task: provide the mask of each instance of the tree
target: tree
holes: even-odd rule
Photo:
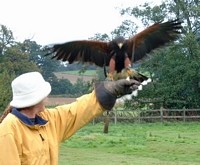
[[[151,59],[146,60],[143,64],[140,69],[147,71],[152,75],[154,82],[146,87],[143,91],[140,92],[139,97],[141,100],[158,99],[162,101],[162,105],[166,108],[200,108],[200,79],[199,70],[200,66],[199,62],[200,56],[200,47],[198,39],[200,27],[200,19],[199,21],[200,12],[199,1],[191,0],[169,0],[164,2],[160,5],[154,6],[150,6],[150,4],[146,3],[145,4],[135,8],[127,8],[122,10],[121,13],[122,15],[127,14],[141,19],[144,25],[149,25],[155,22],[162,21],[166,19],[178,18],[184,22],[183,25],[184,27],[182,35],[178,41],[174,44],[168,47],[164,48],[159,51],[155,51]]]
[[[23,73],[30,71],[39,71],[39,69],[36,64],[32,61],[29,60],[29,55],[25,52],[23,52],[20,48],[19,43],[15,42],[11,31],[6,28],[6,27],[2,25],[0,31],[0,78],[1,80],[0,87],[1,97],[0,95],[1,107],[0,109],[1,111],[6,108],[7,104],[11,101],[11,82],[14,78],[15,77]]]
[[[64,94],[68,96],[72,96],[74,93],[74,89],[73,85],[69,80],[65,79],[59,79],[61,80],[57,79],[55,79],[51,81],[52,90],[51,94],[54,95],[62,95]]]
[[[91,88],[90,89],[91,84],[89,82],[85,82],[83,79],[79,78],[79,80],[78,78],[75,84],[74,83],[74,87],[73,91],[76,95],[76,97],[80,97],[80,96],[89,92]]]
[[[4,52],[5,49],[9,46],[10,46],[14,43],[14,39],[12,31],[7,28],[6,26],[2,25],[0,25],[0,56],[2,56]]]
[[[7,106],[12,99],[12,95],[10,83],[12,80],[14,76],[15,75],[9,74],[6,70],[1,73],[0,74],[0,94],[1,92],[0,99],[0,115],[1,113]]]
[[[42,46],[37,44],[35,41],[32,41],[28,39],[24,41],[24,42],[20,44],[21,46],[21,50],[29,54],[29,61],[33,62],[40,68],[43,75],[46,80],[51,81],[52,78],[55,78],[54,72],[56,72],[57,71],[60,64],[58,61],[50,59],[50,58],[45,56],[45,51],[44,53],[43,48]]]
[[[112,38],[116,38],[118,36],[125,36],[123,37],[128,38],[135,34],[138,28],[138,26],[133,21],[129,20],[126,20],[122,22],[123,23],[111,32],[112,36]]]

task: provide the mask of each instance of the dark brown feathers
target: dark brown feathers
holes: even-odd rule
[[[136,61],[143,59],[149,53],[153,50],[173,41],[177,39],[178,35],[180,32],[179,30],[182,28],[180,20],[173,20],[168,22],[160,23],[156,23],[137,34],[133,36],[129,39],[124,39],[123,37],[119,37],[112,41],[108,42],[88,40],[84,40],[67,42],[62,44],[56,44],[52,47],[47,55],[52,54],[54,59],[65,61],[72,63],[76,61],[93,63],[96,65],[101,67],[110,65],[111,58],[113,59],[112,64],[115,70],[119,72],[124,68],[131,67],[129,66],[124,66],[128,64],[124,62],[128,56],[130,63],[138,62]]]
[[[182,28],[181,23],[181,22],[177,20],[172,20],[174,21],[170,21],[162,23],[156,23],[137,34],[128,40],[129,44],[130,45],[131,45],[128,50],[129,57],[131,57],[133,58],[133,62],[135,62],[142,59],[143,58],[149,53],[153,50],[173,41],[177,39],[178,35],[180,32],[179,30]]]
[[[49,54],[55,53],[52,58],[56,58],[57,60],[68,61],[70,64],[76,61],[85,62],[95,63],[97,65],[101,67],[104,65],[104,57],[106,61],[110,59],[106,59],[107,57],[106,49],[108,48],[107,45],[107,44],[108,43],[99,41],[79,40],[81,41],[77,41],[67,42],[63,44],[57,44],[53,46],[52,50]]]

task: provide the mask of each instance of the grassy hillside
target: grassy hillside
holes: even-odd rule
[[[59,73],[66,74],[78,75],[89,76],[96,76],[96,70],[87,70],[83,73],[80,74],[80,70],[72,70],[74,71],[69,71],[61,72]]]
[[[61,72],[57,72],[54,74],[58,77],[56,78],[63,79],[68,79],[72,84],[76,83],[77,79],[83,79],[85,81],[90,81],[95,78],[96,78],[96,71],[92,70],[87,70],[85,73],[81,74],[80,75],[79,70],[75,70],[77,71],[69,71]]]

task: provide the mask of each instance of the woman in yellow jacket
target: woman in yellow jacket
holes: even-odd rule
[[[76,101],[70,104],[58,106],[50,109],[45,108],[45,101],[51,90],[50,84],[43,79],[42,75],[38,72],[30,72],[21,75],[13,80],[12,85],[13,99],[1,118],[0,123],[0,165],[54,165],[58,164],[58,160],[59,144],[67,139],[71,136],[78,130],[98,115],[102,114],[104,110],[111,110],[115,103],[117,97],[130,93],[138,87],[139,83],[133,80],[129,81],[125,80],[101,82],[95,85],[95,89],[92,93],[84,95],[76,100]]]

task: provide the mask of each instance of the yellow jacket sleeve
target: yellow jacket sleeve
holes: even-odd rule
[[[78,130],[85,125],[90,121],[97,116],[102,114],[104,110],[102,108],[96,98],[95,92],[93,91],[92,93],[84,95],[80,97],[74,102],[73,103],[60,106],[55,107],[57,108],[49,109],[43,113],[47,115],[48,116],[46,116],[49,122],[49,126],[54,128],[56,132],[58,140],[58,141],[62,141],[67,139],[71,136]]]

